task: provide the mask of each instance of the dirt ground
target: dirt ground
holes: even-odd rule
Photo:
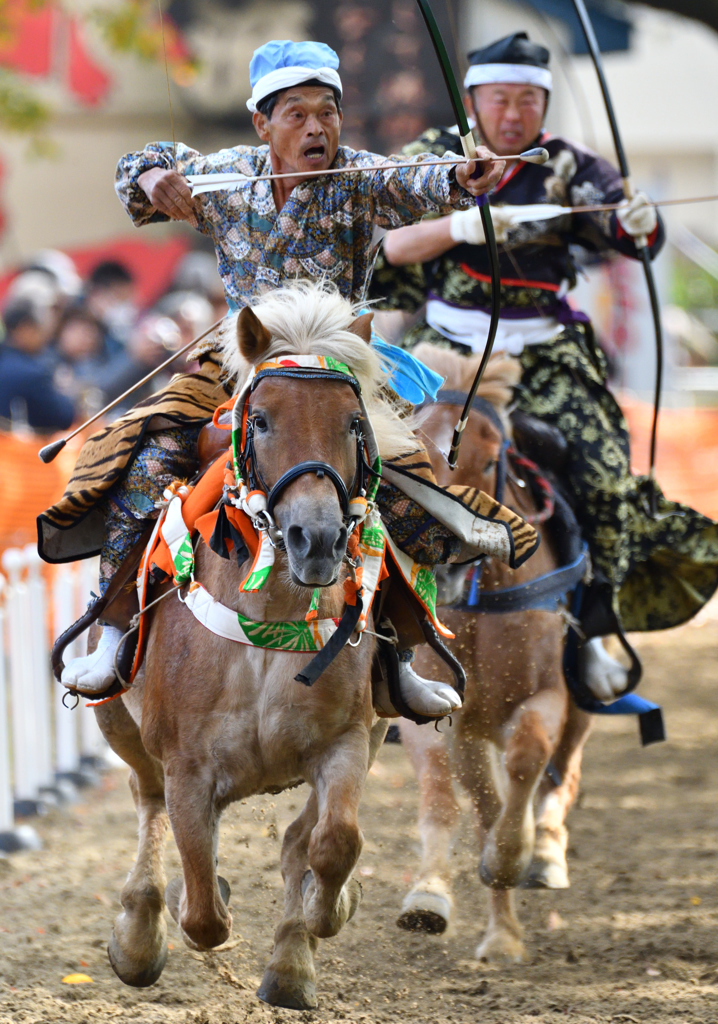
[[[518,1024],[671,1022],[718,1022],[718,626],[714,616],[703,624],[640,640],[647,680],[642,692],[664,704],[670,741],[641,750],[634,719],[599,721],[588,745],[581,796],[570,817],[572,887],[564,892],[520,892],[519,903],[529,942],[528,963],[501,969],[476,962],[472,956],[482,934],[486,899],[476,873],[477,856],[469,814],[465,814],[455,848],[456,921],[444,937],[430,937],[398,931],[394,921],[417,864],[416,788],[402,747],[386,745],[364,791],[362,822],[366,840],[358,871],[365,897],[356,919],[335,939],[322,943],[318,959],[319,1009],[302,1013],[265,1007],[254,994],[268,956],[281,898],[278,836],[302,804],[301,790],[250,801],[227,812],[223,825],[219,868],[231,883],[235,934],[226,953],[196,954],[185,948],[170,922],[171,955],[161,980],[149,990],[126,989],[111,971],[105,950],[121,887],[133,857],[136,825],[124,771],[114,770],[70,812],[55,813],[38,824],[46,849],[0,861],[0,1022],[89,1024],[95,1021],[192,1024],[347,1021]],[[69,986],[61,980],[73,971],[90,975],[93,984]],[[177,853],[168,842],[168,875],[176,874]]]

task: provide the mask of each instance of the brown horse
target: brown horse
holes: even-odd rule
[[[294,680],[310,656],[243,645],[208,631],[176,597],[167,597],[153,611],[143,671],[122,698],[97,707],[97,717],[107,741],[131,768],[130,783],[139,819],[138,857],[121,894],[122,911],[116,918],[108,950],[113,969],[126,984],[145,987],[158,979],[167,959],[165,902],[189,947],[207,950],[226,942],[231,930],[228,886],[216,873],[218,824],[222,810],[231,802],[307,782],[312,787],[302,812],[286,831],[280,860],[285,886],[284,914],[276,930],[274,948],[257,995],[266,1002],[294,1009],[316,1006],[314,955],[318,939],[335,935],[356,910],[362,890],[350,876],[363,846],[357,815],[366,773],[384,737],[387,722],[374,717],[370,674],[374,638],[365,635],[358,646],[346,646],[310,688]],[[256,622],[305,620],[312,588],[321,587],[320,619],[342,615],[347,529],[336,482],[329,472],[305,471],[282,489],[272,514],[285,543],[263,589],[248,594],[237,590],[246,573],[202,544],[196,549],[195,577],[218,602]],[[361,387],[381,453],[392,458],[416,447],[410,431],[382,401],[378,392],[384,378],[369,342],[371,315],[353,319],[351,305],[337,295],[306,286],[271,293],[237,317],[226,362],[241,382],[252,366],[280,356],[321,354],[350,364]],[[357,472],[357,433],[362,412],[353,388],[337,379],[315,378],[262,378],[250,396],[255,460],[268,486],[302,461],[319,461],[334,469],[350,494]],[[169,818],[184,874],[166,885],[162,851]]]
[[[485,936],[477,950],[478,958],[520,960],[525,952],[513,897],[515,886],[562,888],[568,886],[565,816],[577,793],[583,745],[590,729],[590,716],[578,710],[569,699],[562,672],[563,623],[559,615],[550,611],[530,610],[499,614],[454,611],[444,606],[441,619],[457,636],[450,645],[467,672],[466,702],[454,718],[453,728],[443,727],[441,735],[401,719],[400,731],[419,781],[422,858],[419,879],[405,899],[398,924],[409,929],[441,932],[448,926],[452,905],[448,848],[460,812],[451,781],[456,778],[469,795],[477,816],[481,880],[491,888],[489,920]],[[445,459],[461,405],[437,404],[424,414],[419,428],[439,483],[466,483],[494,493],[502,436],[491,418],[472,409],[464,435],[458,469],[452,473]],[[491,559],[483,564],[482,591],[517,585],[554,570],[558,564],[549,533],[543,527],[541,547],[525,566],[513,571]],[[477,361],[423,343],[414,353],[446,378],[445,388],[466,393],[477,369]],[[499,411],[506,432],[509,428],[506,407],[518,378],[517,361],[498,356],[491,360],[480,393]],[[509,476],[505,501],[526,519],[537,510],[528,487],[519,487]],[[461,599],[466,573],[446,567],[440,592],[441,603],[450,604]],[[443,670],[431,651],[417,651],[416,670],[437,680]],[[554,781],[546,775],[550,761]]]

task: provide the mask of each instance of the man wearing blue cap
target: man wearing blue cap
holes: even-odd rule
[[[645,237],[652,257],[659,252],[665,237],[660,217],[642,192],[625,202],[620,174],[604,159],[569,140],[549,134],[542,128],[552,86],[548,49],[518,31],[468,55],[465,104],[476,125],[476,135],[498,155],[522,152],[531,146],[545,146],[551,157],[542,167],[513,160],[490,195],[492,217],[499,245],[502,307],[495,347],[521,359],[522,375],[515,399],[518,409],[558,427],[569,442],[565,479],[591,553],[595,578],[586,606],[601,632],[613,632],[621,619],[626,630],[658,630],[686,622],[712,596],[718,584],[718,525],[696,511],[666,499],[652,479],[631,475],[628,429],[620,408],[606,385],[606,363],[586,315],[572,308],[564,296],[577,282],[574,246],[601,255],[612,250],[637,259],[636,238]],[[422,341],[470,354],[484,349],[490,318],[490,263],[478,209],[463,210],[387,233],[374,275],[370,297],[382,300],[379,307],[425,312],[403,341],[410,348]],[[606,654],[597,636],[582,646],[584,678],[597,698],[609,700],[626,687],[627,672]],[[406,155],[429,150],[439,157],[460,149],[456,128],[431,128],[403,149]],[[621,203],[617,211],[571,213],[548,220],[522,215],[522,206],[540,210],[540,204],[588,206]],[[654,518],[649,511],[654,494],[659,512]]]
[[[336,53],[324,43],[272,41],[256,50],[250,65],[251,98],[247,104],[263,146],[239,146],[205,156],[182,144],[154,143],[119,160],[115,189],[136,226],[170,219],[187,221],[212,239],[217,253],[219,271],[230,307],[236,309],[258,293],[297,276],[330,278],[348,300],[362,302],[376,249],[377,231],[416,221],[428,212],[445,213],[472,203],[470,195],[481,195],[498,181],[504,164],[492,163],[480,178],[471,181],[474,165],[420,167],[426,156],[416,155],[417,168],[391,169],[392,159],[339,145],[342,89]],[[251,176],[296,172],[296,177],[242,184],[238,188],[205,194],[193,200],[185,175],[238,172]],[[305,174],[330,168],[371,166],[384,162],[389,170],[306,179]]]
[[[342,89],[337,56],[327,45],[314,42],[271,41],[255,52],[250,67],[252,121],[263,146],[237,146],[206,157],[183,144],[153,143],[119,160],[115,189],[136,226],[167,220],[186,220],[213,240],[229,306],[235,310],[263,291],[299,277],[331,280],[346,299],[363,302],[381,230],[417,221],[427,213],[445,214],[470,204],[499,180],[504,165],[484,149],[478,155],[487,161],[483,174],[474,180],[475,161],[458,166],[421,166],[430,156],[418,154],[411,168],[393,168],[402,158],[388,158],[339,146]],[[192,476],[197,466],[196,444],[199,431],[232,390],[222,376],[222,352],[212,338],[199,349],[200,373],[175,378],[170,386],[86,442],[62,501],[39,517],[40,554],[52,562],[97,553],[98,529],[104,527],[100,565],[101,593],[155,512],[154,505],[173,478]],[[62,682],[85,693],[103,692],[114,680],[114,655],[122,633],[106,624],[96,653],[66,665]],[[405,701],[415,712],[439,718],[461,704],[452,688],[419,677],[412,669],[408,650],[400,665],[400,688]],[[186,175],[237,171],[250,177],[288,173],[288,177],[249,182],[192,198]],[[311,178],[311,172],[333,168],[371,167],[380,163],[388,169]],[[165,420],[163,429],[152,430],[151,419]]]

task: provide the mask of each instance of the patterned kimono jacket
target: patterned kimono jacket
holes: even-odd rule
[[[605,587],[627,630],[651,630],[677,625],[694,615],[718,587],[718,527],[708,518],[657,493],[658,518],[648,515],[655,482],[631,475],[628,431],[622,412],[606,385],[606,362],[585,315],[571,310],[564,297],[577,278],[570,246],[577,244],[594,254],[612,250],[636,258],[634,241],[622,230],[614,212],[567,214],[555,220],[522,223],[509,231],[507,242],[499,246],[502,302],[501,329],[507,338],[506,349],[519,357],[524,371],[515,397],[518,407],[560,428],[570,444],[566,483],[572,493],[574,508],[589,546],[598,583]],[[459,244],[432,262],[392,268],[380,253],[369,292],[380,308],[426,312],[403,339],[408,348],[424,340],[468,354],[471,311],[490,312],[490,270],[486,245]],[[551,155],[546,165],[518,164],[490,194],[491,206],[549,203],[570,206],[608,204],[623,200],[620,175],[606,160],[565,139],[545,133],[538,141]],[[459,151],[458,138],[451,130],[430,129],[404,149],[407,155],[429,150],[438,155]],[[529,318],[536,326],[528,342],[511,346],[511,332],[521,320],[525,329]],[[649,241],[652,255],[662,246],[665,232],[660,221]]]

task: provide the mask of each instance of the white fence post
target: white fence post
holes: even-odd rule
[[[38,811],[38,794],[40,782],[34,748],[34,697],[31,674],[32,669],[30,647],[29,624],[27,620],[27,587],[21,576],[24,563],[22,552],[17,549],[7,549],[3,555],[2,564],[8,576],[9,590],[7,601],[8,633],[10,640],[10,686],[12,714],[13,765],[15,799],[26,814]]]
[[[41,560],[34,545],[28,545],[22,550],[27,569],[26,586],[26,628],[29,639],[32,696],[28,696],[34,703],[34,722],[35,752],[40,794],[54,791],[53,757],[51,723],[51,695],[49,674],[49,639],[47,617],[47,604],[45,583],[39,571]]]
[[[63,698],[68,691],[58,682],[54,681],[55,731],[55,766],[58,777],[78,781],[79,763],[78,727],[77,715],[62,703]],[[60,565],[56,571],[53,584],[53,629],[57,638],[76,620],[75,599],[75,580],[76,574],[72,565]],[[64,657],[65,663],[74,657],[77,643],[73,642],[66,650]]]
[[[0,604],[0,851],[8,853],[23,849],[40,849],[42,844],[34,829],[26,824],[15,827],[12,785],[12,773],[9,734],[7,725],[10,708],[6,669],[6,652],[8,648],[6,629],[6,617],[4,607]],[[5,579],[0,575],[0,602],[9,594]]]
[[[5,614],[3,608],[0,604],[0,835],[11,830],[14,822],[9,737],[7,723],[10,707],[6,684],[5,657]],[[0,576],[0,600],[5,595],[6,589],[4,577]]]

